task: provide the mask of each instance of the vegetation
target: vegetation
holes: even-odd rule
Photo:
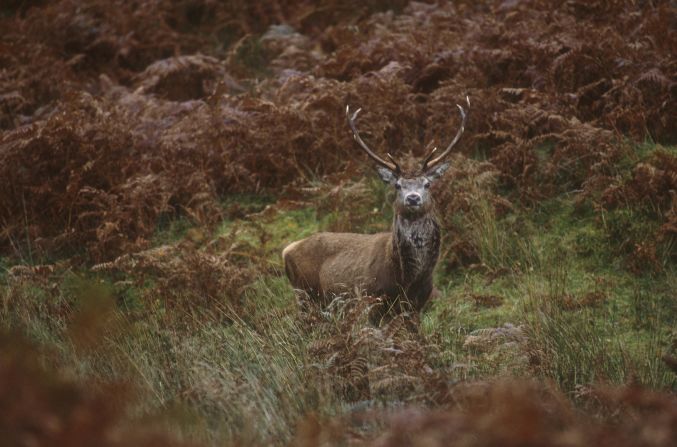
[[[350,2],[215,2],[199,0],[142,2],[61,0],[12,2],[0,8],[0,327],[0,438],[10,445],[309,445],[441,446],[582,445],[672,446],[677,442],[677,95],[675,9],[667,2]],[[471,96],[469,124],[448,172],[434,187],[444,238],[433,301],[420,315],[399,315],[374,327],[368,315],[381,301],[359,293],[338,297],[325,307],[298,300],[285,277],[279,253],[286,244],[318,231],[385,232],[391,223],[390,195],[352,143],[343,112],[346,104],[364,107],[361,128],[372,146],[403,159],[420,157],[428,143],[441,144],[456,131],[454,104]]]

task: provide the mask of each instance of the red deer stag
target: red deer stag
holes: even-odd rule
[[[429,299],[433,289],[432,275],[439,256],[440,242],[440,230],[433,211],[433,202],[429,190],[431,183],[442,175],[450,165],[445,159],[463,134],[467,116],[464,108],[457,104],[461,117],[461,125],[455,137],[444,151],[436,157],[436,148],[424,159],[419,170],[415,172],[405,173],[391,155],[387,153],[388,161],[384,160],[369,148],[359,135],[355,121],[361,109],[356,110],[351,117],[349,106],[346,107],[346,116],[355,141],[376,164],[381,179],[395,188],[394,219],[391,232],[372,234],[338,233],[322,232],[289,244],[282,253],[286,273],[293,287],[302,290],[315,297],[328,297],[360,288],[369,295],[384,297],[389,307],[408,301],[414,310],[420,311]]]

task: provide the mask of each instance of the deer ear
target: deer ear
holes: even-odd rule
[[[377,169],[379,176],[384,182],[389,184],[393,183],[397,181],[397,177],[395,173],[394,174],[391,170],[379,166]]]
[[[447,170],[449,168],[450,164],[449,162],[445,162],[438,165],[434,167],[425,173],[426,177],[427,177],[431,180],[435,180],[442,176]]]

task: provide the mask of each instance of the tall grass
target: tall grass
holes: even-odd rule
[[[271,279],[256,284],[245,298],[249,301],[246,312],[237,312],[220,303],[188,319],[168,317],[162,306],[144,304],[142,318],[121,308],[98,288],[86,281],[57,295],[55,302],[68,303],[74,311],[59,321],[49,321],[55,316],[49,302],[32,288],[4,289],[2,317],[5,329],[18,330],[59,350],[46,360],[52,367],[59,366],[82,380],[92,378],[103,381],[123,381],[133,383],[139,396],[132,412],[138,416],[162,415],[178,438],[216,445],[228,445],[238,442],[248,445],[286,445],[291,441],[297,422],[309,413],[326,414],[336,405],[333,395],[324,391],[327,384],[307,367],[307,333],[293,308],[293,296],[285,283]]]
[[[572,307],[571,303],[581,291],[580,285],[574,284],[580,275],[568,262],[565,255],[550,260],[550,267],[539,274],[526,275],[521,287],[525,297],[520,308],[523,320],[527,323],[529,354],[537,372],[544,377],[553,380],[566,392],[573,393],[581,386],[603,383],[619,385],[632,382],[658,389],[674,387],[677,383],[673,375],[661,360],[661,354],[669,348],[670,336],[665,330],[667,321],[661,319],[660,312],[650,300],[635,301],[629,309],[621,301],[625,299],[621,293],[608,292],[607,302]],[[636,320],[642,317],[647,324],[642,330],[628,335],[627,319]]]
[[[128,409],[129,422],[152,420],[181,440],[214,445],[288,445],[294,442],[299,421],[348,417],[363,408],[392,408],[407,404],[446,405],[454,399],[454,381],[534,376],[553,383],[570,395],[578,396],[591,385],[637,382],[656,389],[675,388],[675,378],[659,358],[670,346],[676,313],[669,294],[676,284],[669,276],[635,278],[601,264],[596,256],[588,258],[575,245],[598,237],[587,222],[566,212],[553,215],[558,224],[538,223],[519,214],[499,219],[488,203],[477,202],[465,226],[485,268],[469,268],[446,274],[438,272],[439,297],[422,317],[420,327],[403,317],[375,327],[368,318],[372,298],[356,296],[337,301],[322,311],[301,311],[285,277],[277,270],[279,247],[315,216],[311,209],[270,212],[258,222],[225,226],[221,231],[236,248],[237,269],[218,270],[219,264],[206,264],[202,273],[190,265],[186,285],[166,281],[160,275],[173,274],[177,269],[144,269],[145,281],[129,281],[138,270],[102,273],[64,271],[24,277],[8,272],[1,290],[0,320],[3,329],[22,332],[48,348],[41,361],[79,381],[122,382],[133,384],[137,398]],[[255,279],[235,298],[231,290],[193,289],[213,273],[245,272]],[[482,346],[465,342],[506,327],[519,328],[515,337],[490,339]],[[360,435],[383,429],[383,418],[369,423],[354,422]],[[256,259],[238,255],[261,236]],[[482,297],[496,297],[497,305],[484,308]],[[178,259],[158,257],[154,262],[175,265]],[[371,194],[368,188],[358,188],[350,193]],[[356,224],[370,226],[374,215]],[[582,299],[591,293],[600,299],[588,302]],[[247,264],[262,257],[261,265]],[[326,215],[337,219],[330,207]]]
[[[669,353],[676,333],[669,329],[677,324],[677,313],[672,291],[674,281],[669,274],[636,278],[609,264],[609,258],[602,251],[609,248],[604,231],[598,229],[592,217],[576,211],[568,202],[559,200],[543,204],[544,210],[525,219],[525,213],[499,218],[488,201],[478,200],[463,218],[466,235],[476,249],[483,267],[443,279],[443,297],[434,304],[432,313],[423,319],[423,331],[429,334],[442,333],[443,357],[467,378],[530,373],[554,382],[565,392],[575,393],[579,388],[601,383],[620,384],[635,382],[657,389],[674,388],[677,384],[674,376],[661,359],[662,354]],[[521,325],[526,335],[524,347],[478,338],[475,334],[486,334],[490,328],[501,328],[504,324]],[[476,303],[483,298],[491,298],[499,303],[496,307],[483,308]]]

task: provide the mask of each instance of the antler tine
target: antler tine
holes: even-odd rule
[[[457,104],[462,120],[459,130],[454,138],[444,151],[440,155],[433,159],[431,158],[435,155],[437,148],[435,147],[425,159],[422,164],[422,171],[425,171],[434,166],[440,163],[451,151],[460,138],[464,131],[467,118],[467,114],[461,105]],[[470,105],[470,101],[468,96],[466,96],[466,100],[469,111]]]
[[[400,173],[401,173],[401,167],[390,153],[386,153],[386,155],[390,161],[394,164],[395,168],[395,172]]]
[[[437,147],[433,147],[433,148],[428,155],[424,160],[422,164],[422,168],[424,171],[427,167],[428,162],[430,161],[435,154],[437,150]]]
[[[362,108],[358,108],[351,117],[350,113],[349,104],[346,107],[346,115],[349,126],[353,134],[354,139],[369,156],[373,160],[378,164],[391,171],[399,174],[401,170],[399,165],[390,154],[386,154],[392,163],[386,161],[381,158],[369,148],[360,136],[354,122]]]

